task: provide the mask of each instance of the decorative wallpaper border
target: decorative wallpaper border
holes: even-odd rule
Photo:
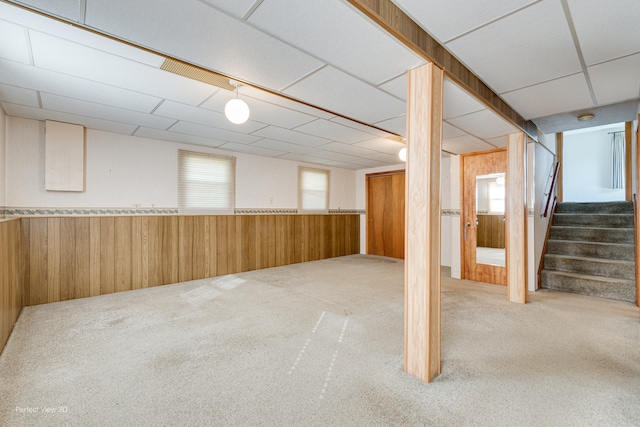
[[[441,211],[441,215],[446,216],[459,216],[461,215],[461,211],[459,210],[444,209],[442,210]]]
[[[106,216],[129,215],[177,215],[179,210],[170,208],[142,208],[138,209],[104,208],[93,209],[71,208],[4,208],[3,214],[10,217],[19,216]]]
[[[102,208],[94,209],[72,208],[0,208],[0,219],[4,216],[11,217],[35,217],[58,216],[117,216],[121,215],[125,216],[136,215],[179,215],[179,210],[175,208],[141,208],[137,209],[127,208]],[[279,208],[265,209],[239,208],[233,212],[238,215],[273,214],[298,214],[298,209],[277,209]],[[343,215],[352,214],[363,215],[367,214],[365,209],[330,209],[328,214]]]

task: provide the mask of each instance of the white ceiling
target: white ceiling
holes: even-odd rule
[[[10,2],[0,0],[0,104],[7,115],[78,123],[88,127],[144,137],[216,147],[221,149],[353,169],[398,164],[396,153],[403,145],[397,136],[405,136],[406,71],[425,61],[343,0],[200,0],[141,0],[30,0]],[[631,17],[640,17],[640,5],[634,0],[604,2],[593,0],[493,1],[483,0],[394,0],[410,15],[528,120],[640,98],[640,29]],[[444,92],[444,151],[455,154],[501,147],[515,128],[447,79]],[[251,119],[243,125],[231,125],[223,115],[224,105],[235,93],[159,69],[166,55],[248,83],[241,87],[238,95],[250,105]],[[20,3],[75,24],[71,26],[10,4]],[[130,44],[121,43],[93,32],[105,34]],[[615,114],[616,121],[630,120]],[[615,22],[615,29],[603,26]]]

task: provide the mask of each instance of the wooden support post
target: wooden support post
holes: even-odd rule
[[[636,212],[635,219],[636,220],[635,227],[635,244],[636,248],[635,252],[636,274],[636,305],[640,307],[640,250],[638,249],[640,246],[640,213]],[[640,188],[640,125],[636,132],[636,156],[635,160],[636,182],[636,199],[639,192],[637,188]],[[639,113],[638,118],[640,124],[640,115]],[[640,206],[636,205],[637,210]],[[632,133],[630,129],[629,134]]]
[[[625,201],[633,201],[633,193],[632,170],[633,172],[632,163],[632,122],[626,122],[625,125],[625,189]]]
[[[440,170],[442,123],[443,71],[432,62],[408,72],[407,140],[408,152],[406,165],[405,278],[405,371],[411,375],[428,382],[440,374],[440,225]]]
[[[507,276],[508,298],[510,302],[526,303],[527,299],[526,268],[526,248],[527,244],[526,227],[526,179],[526,164],[525,141],[524,132],[507,135],[507,200],[506,213],[507,219],[506,230]]]
[[[558,132],[560,133],[556,133],[556,161],[560,164],[557,177],[557,199],[558,203],[563,202],[563,132]]]

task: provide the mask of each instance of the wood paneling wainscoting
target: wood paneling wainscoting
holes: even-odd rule
[[[1,352],[11,332],[23,306],[23,296],[21,276],[20,241],[20,219],[0,221],[0,352]]]
[[[359,253],[359,215],[231,215],[227,216],[127,216],[22,218],[22,248],[24,271],[24,305],[33,305],[112,293],[290,264]]]

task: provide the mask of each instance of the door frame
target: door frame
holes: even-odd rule
[[[366,208],[366,254],[370,254],[370,235],[371,237],[370,228],[370,220],[369,216],[371,211],[370,184],[370,179],[376,177],[390,175],[405,174],[405,180],[406,178],[406,169],[393,169],[395,170],[377,172],[366,174],[365,186]],[[406,180],[405,182],[405,199],[406,197]]]

